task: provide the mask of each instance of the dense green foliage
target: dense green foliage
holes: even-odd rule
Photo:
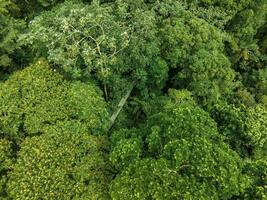
[[[107,187],[110,178],[109,165],[105,155],[108,150],[108,142],[103,138],[89,135],[85,127],[79,123],[60,123],[55,127],[51,126],[45,130],[45,134],[40,136],[35,136],[24,141],[21,145],[21,149],[18,155],[17,162],[13,167],[11,176],[8,183],[8,189],[11,197],[15,199],[89,199],[108,199]]]
[[[40,60],[35,64],[30,66],[21,71],[14,73],[6,82],[1,84],[0,101],[0,125],[1,123],[0,134],[4,137],[12,139],[41,134],[47,126],[54,125],[61,121],[74,121],[81,122],[94,134],[103,134],[108,124],[108,114],[105,108],[105,103],[100,95],[101,93],[97,88],[90,83],[86,84],[78,81],[70,82],[64,81],[62,76],[54,70],[51,69],[45,61]]]
[[[196,106],[194,102],[187,92],[180,92],[172,91],[174,96],[172,100],[165,101],[161,112],[151,115],[148,120],[147,126],[140,130],[136,130],[134,134],[127,130],[123,130],[113,134],[114,148],[111,154],[111,160],[115,167],[121,172],[111,185],[111,194],[114,199],[202,199],[226,199],[241,192],[246,185],[246,179],[242,174],[241,169],[242,169],[240,160],[235,152],[229,149],[229,147],[223,143],[221,138],[217,131],[216,125],[206,112]]]
[[[267,199],[267,0],[80,0],[0,0],[0,199],[10,200],[43,199],[103,199],[128,200],[219,199],[231,200],[240,199]]]
[[[1,44],[0,45],[0,76],[1,74],[0,80],[5,79],[5,72],[8,71],[12,71],[12,66],[21,59],[23,59],[24,58],[19,58],[15,55],[19,53],[20,45],[17,41],[19,36],[22,32],[22,31],[25,27],[25,22],[22,20],[15,17],[19,11],[19,7],[10,0],[1,0],[0,3],[0,26],[1,30],[0,37]]]

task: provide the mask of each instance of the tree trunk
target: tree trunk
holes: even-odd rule
[[[113,114],[110,119],[111,120],[111,124],[109,129],[114,125],[115,121],[122,109],[126,103],[134,87],[134,85],[131,85],[131,86],[125,95],[120,101],[117,107],[117,109]]]

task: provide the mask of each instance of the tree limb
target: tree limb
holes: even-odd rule
[[[133,83],[125,95],[120,101],[117,107],[117,109],[113,114],[110,119],[111,121],[111,123],[109,129],[114,125],[115,121],[122,109],[126,103],[134,87],[134,85]]]

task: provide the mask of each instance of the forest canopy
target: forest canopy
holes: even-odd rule
[[[267,0],[64,0],[0,0],[0,186],[0,199],[7,200],[110,200],[171,200],[178,199],[209,200],[267,199]]]

